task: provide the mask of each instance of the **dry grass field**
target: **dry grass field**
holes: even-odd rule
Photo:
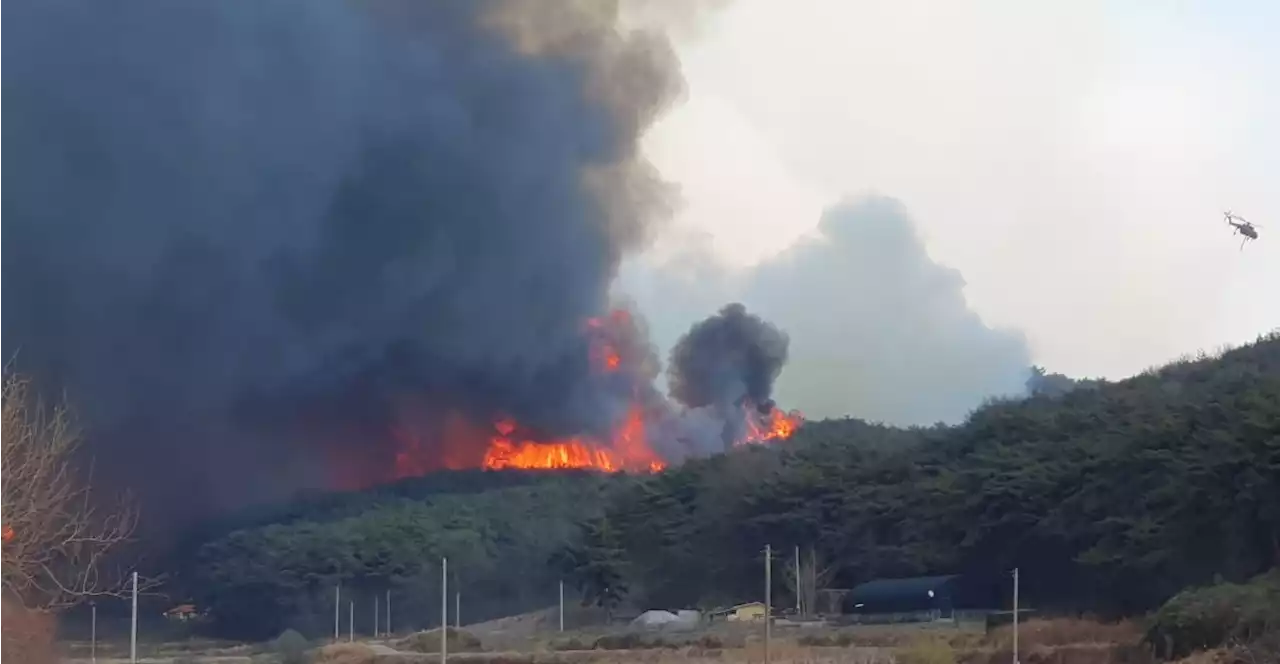
[[[765,656],[761,625],[719,626],[680,632],[658,631],[583,630],[561,634],[535,629],[512,629],[510,624],[479,626],[449,638],[457,650],[473,650],[449,654],[451,664],[763,664]],[[1003,627],[986,634],[981,628],[921,625],[828,628],[777,628],[770,646],[769,661],[784,664],[1007,664],[1012,661],[1012,629]],[[305,653],[305,659],[292,660],[268,647],[205,642],[148,646],[142,661],[148,664],[258,664],[305,662],[316,664],[403,664],[439,662],[437,632],[393,638],[321,645]],[[1082,620],[1031,620],[1019,628],[1021,664],[1149,664],[1154,661],[1141,642],[1141,631],[1132,623],[1104,624]],[[117,649],[99,651],[99,664],[119,664],[129,660]],[[1186,664],[1226,664],[1204,654]],[[78,648],[75,656],[66,661],[88,664]],[[458,646],[474,636],[467,648]]]

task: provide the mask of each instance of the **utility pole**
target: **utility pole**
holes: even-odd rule
[[[447,614],[448,603],[447,598],[447,557],[442,557],[442,578],[441,613],[441,627],[440,660],[440,664],[447,664],[447,629],[448,625]]]
[[[379,623],[380,603],[377,597],[375,595],[374,604],[374,611],[373,634],[374,638],[379,637]]]
[[[349,600],[349,636],[348,641],[353,643],[354,639],[354,600]]]
[[[564,585],[563,580],[559,580],[559,600],[558,604],[559,608],[559,631],[564,632]]]
[[[802,597],[803,593],[803,586],[801,573],[800,548],[797,544],[794,549],[794,565],[796,601],[796,613],[798,617],[803,615]]]
[[[811,545],[810,551],[809,580],[808,588],[812,590],[813,594],[810,598],[812,605],[807,607],[807,613],[815,615],[819,613],[818,588],[816,549]]]
[[[460,611],[460,592],[455,592],[455,628],[460,630],[461,626]]]
[[[386,592],[385,632],[388,637],[392,635],[391,610],[391,592],[388,588]]]
[[[334,642],[337,643],[340,637],[340,611],[341,587],[340,582],[335,586],[335,602],[334,625]]]
[[[137,660],[137,607],[138,585],[138,575],[136,571],[132,573],[132,598],[131,602],[132,606],[131,627],[130,654],[130,660],[131,664],[136,664]]]
[[[770,545],[766,544],[765,551],[765,585],[764,616],[765,624],[764,647],[764,663],[769,664],[770,660],[771,618],[771,565],[772,553]]]
[[[91,663],[96,664],[96,602],[90,602],[91,610]]]
[[[1013,664],[1019,664],[1019,653],[1018,632],[1019,618],[1018,614],[1019,604],[1019,569],[1015,567],[1012,573],[1013,577],[1013,648]]]

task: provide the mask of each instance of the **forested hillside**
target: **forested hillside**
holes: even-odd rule
[[[182,569],[175,589],[212,612],[215,632],[245,638],[269,637],[290,626],[313,635],[332,631],[334,590],[340,582],[344,599],[362,606],[361,624],[375,601],[391,591],[397,624],[404,627],[439,623],[440,556],[450,557],[451,584],[466,592],[466,616],[473,621],[555,602],[558,575],[545,564],[550,556],[575,536],[578,521],[601,514],[604,488],[620,478],[577,472],[523,474],[475,471],[434,475],[363,493],[334,494],[305,501],[299,506],[248,514],[202,529],[180,552],[174,566]],[[279,521],[265,523],[274,514]]]
[[[402,619],[423,625],[434,622],[439,554],[449,555],[468,595],[463,616],[477,619],[551,603],[557,577],[564,573],[589,601],[676,607],[757,597],[762,546],[767,542],[784,552],[812,549],[836,588],[878,577],[959,572],[998,579],[1011,567],[1020,566],[1026,600],[1041,609],[1123,613],[1150,609],[1186,586],[1222,579],[1241,580],[1280,563],[1280,337],[1273,335],[1219,357],[1189,360],[1119,382],[986,404],[960,426],[900,430],[851,419],[811,422],[784,446],[748,448],[648,476],[554,475],[485,481],[516,484],[478,493],[415,493],[414,487],[445,481],[426,478],[375,494],[327,500],[310,511],[293,509],[278,523],[208,531],[182,581],[196,599],[212,609],[224,634],[272,634],[289,625],[320,633],[332,627],[332,591],[336,582],[370,595],[391,589],[408,604]]]

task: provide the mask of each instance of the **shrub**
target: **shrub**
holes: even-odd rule
[[[314,660],[315,664],[374,664],[377,660],[377,656],[372,649],[363,644],[355,643],[339,643],[325,646],[319,649]]]
[[[1125,621],[1108,623],[1090,620],[1067,618],[1044,619],[1037,618],[1026,621],[1019,626],[1020,643],[1026,648],[1081,644],[1139,644],[1143,636],[1141,629],[1133,623]],[[1012,625],[997,627],[986,636],[986,642],[999,648],[1010,649],[1012,644]]]
[[[956,653],[948,644],[934,640],[930,641],[924,641],[896,650],[896,660],[902,664],[956,664]]]
[[[1249,643],[1262,639],[1269,629],[1274,630],[1280,625],[1280,568],[1254,578],[1245,584],[1221,583],[1210,586],[1185,590],[1167,601],[1155,614],[1145,639],[1165,658],[1183,657],[1196,650],[1206,650],[1236,643]]]
[[[819,647],[849,647],[855,644],[854,634],[847,631],[840,631],[836,632],[802,634],[797,639],[797,643],[802,646]]]
[[[715,635],[703,635],[699,636],[686,633],[667,634],[642,632],[621,632],[600,636],[595,640],[592,649],[599,650],[636,650],[675,649],[691,647],[707,650],[718,650],[727,646],[723,638]]]
[[[593,643],[589,641],[585,641],[577,637],[567,637],[569,638],[555,639],[549,643],[549,648],[554,651],[579,651],[592,649]]]
[[[279,660],[283,664],[306,664],[309,660],[308,654],[312,644],[300,633],[292,629],[288,629],[273,640],[270,646],[270,650]]]
[[[439,628],[414,633],[394,643],[395,649],[420,653],[437,653],[440,649],[441,632]],[[483,644],[479,638],[469,632],[450,627],[445,632],[447,640],[447,648],[450,653],[473,652],[483,651]]]
[[[718,649],[723,649],[726,644],[722,638],[713,634],[704,634],[695,640],[694,645],[700,648],[713,650]]]
[[[593,648],[600,650],[631,650],[661,647],[659,643],[649,641],[643,634],[632,632],[622,632],[624,633],[607,634],[596,639]]]
[[[3,605],[3,621],[0,625],[3,651],[9,652],[13,660],[34,664],[51,664],[57,661],[53,638],[54,632],[54,621],[52,613],[28,610],[17,603],[6,600]]]

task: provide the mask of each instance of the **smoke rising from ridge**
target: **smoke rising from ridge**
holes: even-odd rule
[[[671,351],[670,386],[672,396],[686,407],[695,408],[722,402],[737,402],[748,399],[757,404],[769,403],[773,384],[786,361],[788,337],[773,325],[747,312],[741,303],[731,303],[716,314],[695,324],[676,344]]]
[[[400,394],[419,394],[432,404],[480,417],[504,412],[549,432],[607,428],[609,392],[590,371],[582,321],[606,309],[608,287],[624,254],[641,246],[669,210],[669,190],[637,152],[638,136],[681,91],[677,62],[661,33],[616,31],[616,4],[393,0],[121,3],[15,0],[6,5],[5,141],[4,353],[45,385],[66,390],[93,433],[89,447],[102,470],[154,496],[180,491],[191,502],[243,499],[267,487],[312,482],[320,465],[372,463],[387,451],[378,442],[402,410]],[[126,468],[141,457],[164,474]]]
[[[695,324],[672,348],[668,374],[671,397],[690,409],[713,406],[726,425],[721,439],[726,446],[741,437],[745,419],[733,415],[733,410],[748,404],[765,414],[773,407],[772,388],[787,359],[788,337],[776,327],[757,316],[749,314],[741,303],[733,303],[726,306],[717,314]]]
[[[962,273],[933,260],[903,204],[889,197],[869,196],[840,202],[825,211],[818,228],[821,237],[802,241],[749,275],[744,299],[763,315],[788,322],[796,350],[777,390],[788,402],[822,417],[849,415],[903,425],[959,421],[990,396],[1022,395],[1031,358],[1027,342],[1021,332],[990,327],[966,303]]]
[[[618,286],[650,311],[649,322],[657,344],[674,343],[693,316],[712,302],[735,299],[766,319],[784,322],[791,342],[786,372],[777,380],[775,392],[778,401],[803,410],[808,417],[856,417],[899,425],[958,422],[990,396],[1022,395],[1032,358],[1026,339],[1019,331],[991,327],[966,303],[961,273],[932,259],[911,218],[900,201],[879,195],[846,199],[825,210],[816,237],[804,239],[767,261],[740,272],[707,268],[716,262],[705,250],[667,267],[628,263]]]

